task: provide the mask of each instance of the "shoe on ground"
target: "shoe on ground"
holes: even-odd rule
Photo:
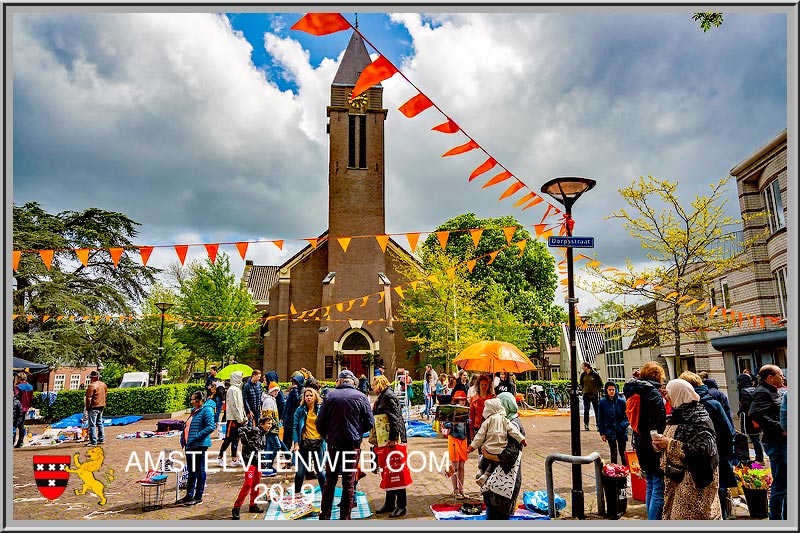
[[[233,509],[232,507],[232,519],[235,520],[240,520],[240,508],[238,508],[234,507]]]
[[[192,506],[200,504],[203,502],[202,498],[198,499],[194,498],[187,501],[182,505],[187,506]]]
[[[98,446],[96,445],[98,444],[89,442],[85,444],[85,447],[93,447]]]
[[[181,498],[175,502],[177,506],[178,505],[182,505],[189,501],[193,499],[193,496],[188,496],[188,495]]]
[[[242,461],[241,463],[238,459],[233,461],[227,466],[234,467],[239,467],[243,466],[243,465]]]
[[[100,440],[99,439],[98,444],[105,444],[105,441],[104,440]]]
[[[20,448],[23,446],[20,444],[16,444],[18,445],[14,445],[14,448]]]
[[[589,425],[587,424],[584,425],[586,431],[589,431]]]
[[[248,512],[251,513],[255,513],[257,514],[263,512],[263,509],[260,507],[256,505],[250,505],[248,508]]]
[[[375,511],[376,514],[383,514],[390,513],[395,511],[395,507],[388,507],[385,505]]]
[[[404,507],[398,507],[388,516],[391,518],[396,518],[402,516],[406,514],[406,508]]]
[[[459,500],[463,500],[468,499],[467,495],[463,492],[458,492],[455,497]]]

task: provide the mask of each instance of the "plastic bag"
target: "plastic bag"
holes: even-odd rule
[[[549,514],[547,492],[545,489],[532,492],[523,492],[523,503],[526,509],[531,511],[545,514]],[[554,494],[555,509],[557,513],[566,507],[566,500],[557,494]]]

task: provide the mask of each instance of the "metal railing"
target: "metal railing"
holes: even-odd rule
[[[602,486],[602,460],[599,453],[595,451],[586,456],[574,456],[566,454],[557,453],[548,455],[545,461],[546,487],[548,499],[548,512],[550,518],[556,518],[552,465],[554,461],[567,462],[573,464],[585,464],[594,463],[595,467],[595,479],[598,507],[599,511],[605,509],[605,504]]]

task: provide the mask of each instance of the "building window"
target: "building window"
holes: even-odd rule
[[[59,391],[63,389],[65,380],[65,374],[56,374],[54,378],[54,385],[53,390],[55,391]]]
[[[621,329],[617,328],[608,332],[605,336],[605,347],[606,359],[607,379],[621,381],[625,379],[624,358],[622,344],[622,336]]]
[[[71,374],[70,379],[70,384],[69,389],[72,390],[76,390],[79,388],[80,384],[80,378],[81,378],[80,374]]]
[[[778,302],[778,306],[782,317],[787,317],[787,302],[786,279],[786,268],[784,267],[773,272],[773,280],[775,287],[776,294]]]
[[[367,142],[366,135],[366,115],[349,115],[348,167],[353,168],[366,168],[366,146]]]
[[[84,383],[84,384],[87,388],[88,386],[91,382],[91,377],[88,375],[86,375]]]
[[[333,356],[325,356],[325,362],[324,379],[333,379],[334,360]]]
[[[779,180],[775,179],[767,185],[763,191],[765,208],[768,212],[768,219],[770,231],[773,233],[785,226],[783,206],[781,197]]]
[[[715,289],[712,286],[710,296],[711,298],[712,306],[717,306],[716,293]]]
[[[721,306],[727,309],[731,307],[731,302],[730,298],[729,287],[727,278],[723,278],[720,280],[721,290],[721,295],[722,297]]]

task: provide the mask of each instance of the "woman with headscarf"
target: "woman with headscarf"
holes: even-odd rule
[[[386,376],[374,376],[372,383],[373,391],[378,395],[373,407],[373,415],[377,416],[383,414],[387,415],[389,428],[388,442],[387,446],[391,447],[401,443],[407,443],[405,427],[405,422],[402,415],[400,404]],[[387,490],[384,506],[376,510],[376,514],[390,513],[389,518],[396,518],[406,514],[407,499],[406,488],[391,490]]]
[[[487,520],[509,520],[516,510],[518,498],[522,483],[521,448],[515,439],[509,436],[507,446],[503,453],[496,457],[488,457],[490,459],[499,461],[500,465],[496,468],[482,488],[483,496],[487,511]],[[525,432],[518,414],[515,396],[505,391],[497,396],[506,412],[506,417],[524,436]],[[527,445],[523,439],[522,446]]]
[[[470,406],[469,418],[470,420],[470,442],[475,436],[480,428],[483,421],[483,414],[485,401],[495,397],[492,382],[492,377],[488,374],[483,374],[478,378],[477,385],[477,393],[469,400]]]
[[[700,398],[690,383],[681,379],[673,379],[667,385],[667,396],[673,408],[672,413],[663,434],[652,437],[653,447],[661,452],[661,467],[665,474],[664,506],[662,520],[721,520],[721,511],[718,491],[719,479],[716,437],[710,416],[700,402]]]

